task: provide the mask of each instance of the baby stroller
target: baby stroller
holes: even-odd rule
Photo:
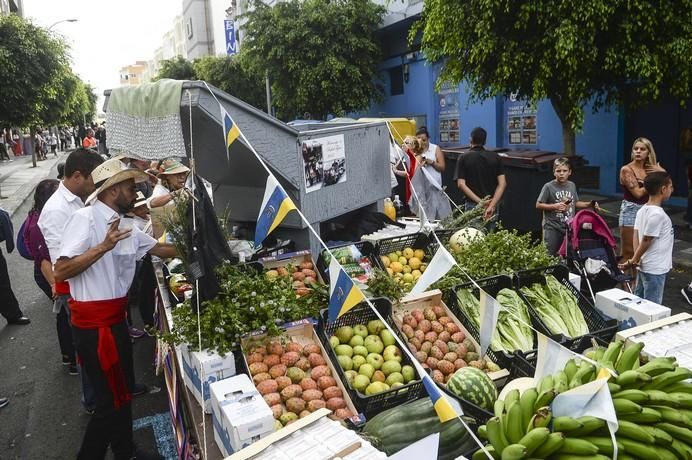
[[[585,281],[592,299],[596,302],[594,292],[613,288],[618,284],[624,284],[631,293],[630,281],[632,277],[619,270],[615,252],[616,242],[607,224],[602,217],[593,210],[587,209],[578,212],[567,224],[567,232],[559,253],[565,259],[570,270],[580,274]]]

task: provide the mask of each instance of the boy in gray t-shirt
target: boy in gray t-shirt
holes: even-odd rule
[[[557,256],[566,233],[566,220],[574,216],[576,210],[594,206],[598,209],[597,202],[579,201],[575,184],[567,179],[571,174],[569,160],[563,157],[555,160],[553,168],[555,180],[549,182],[544,185],[537,200],[536,208],[543,211],[543,239],[549,253],[553,256]]]

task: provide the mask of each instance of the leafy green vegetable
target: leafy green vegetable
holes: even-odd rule
[[[536,282],[530,287],[524,286],[521,291],[535,309],[550,331],[554,334],[562,334],[570,338],[584,335],[589,333],[588,326],[581,311],[578,306],[576,299],[568,289],[564,286],[552,275],[547,275],[545,285]]]
[[[369,297],[386,297],[397,303],[404,295],[404,292],[400,284],[384,270],[379,269],[375,269],[367,284],[367,291],[365,291],[365,295]]]

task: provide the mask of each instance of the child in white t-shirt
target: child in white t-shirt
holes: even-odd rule
[[[673,191],[673,185],[670,175],[662,170],[648,174],[644,180],[644,186],[649,195],[649,200],[637,213],[634,226],[634,253],[633,257],[620,266],[621,268],[638,267],[635,295],[661,305],[667,273],[672,269],[672,254],[674,239],[674,233],[671,220],[662,208],[662,203],[670,198]]]

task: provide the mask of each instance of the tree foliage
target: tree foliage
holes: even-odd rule
[[[181,56],[177,56],[174,58],[161,61],[161,66],[157,74],[152,81],[156,81],[165,78],[180,80],[193,80],[197,79],[195,70],[192,62],[187,60]]]
[[[375,35],[385,10],[370,0],[292,0],[276,3],[272,8],[257,0],[248,14],[243,45],[253,68],[263,75],[267,72],[272,86],[273,100],[280,118],[293,118],[307,112],[312,114],[313,118],[324,118],[330,113],[340,115],[368,107],[372,99],[380,95],[375,83],[376,70],[381,58],[380,47]]]
[[[443,68],[438,85],[442,81],[456,83],[468,81],[474,100],[517,92],[523,97],[533,102],[549,98],[563,125],[563,133],[566,153],[574,153],[574,132],[582,127],[584,105],[591,101],[595,110],[621,105],[630,108],[671,96],[683,102],[692,96],[692,0],[584,0],[578,2],[559,0],[426,0],[422,19],[411,31],[410,40],[421,39],[422,49],[430,61],[443,60]]]

